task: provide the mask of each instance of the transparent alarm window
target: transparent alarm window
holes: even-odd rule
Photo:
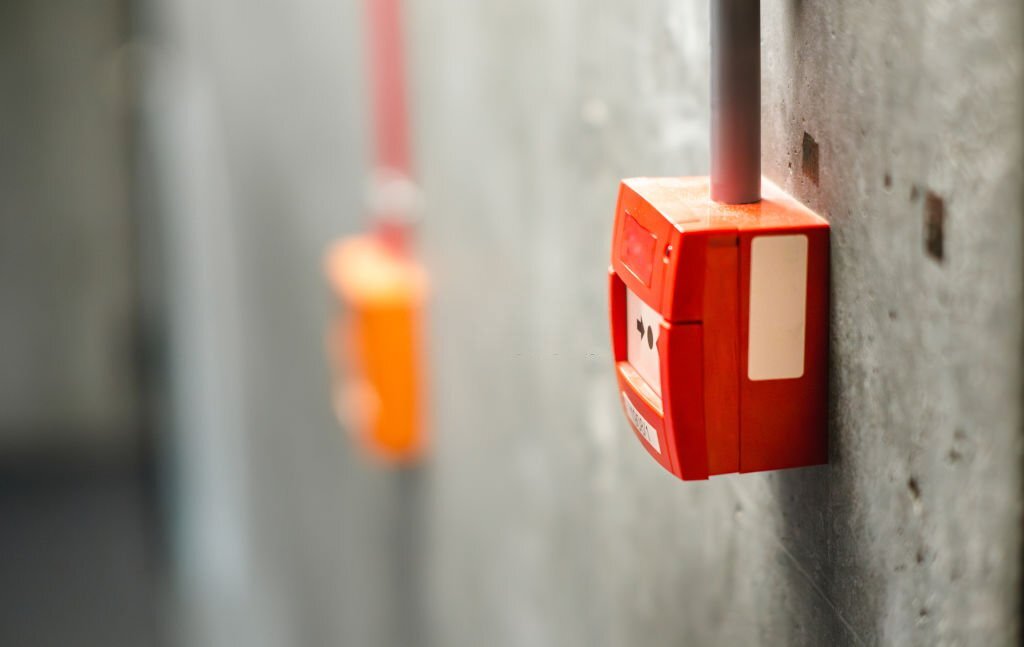
[[[663,319],[660,314],[626,287],[626,314],[627,360],[660,399],[662,394],[661,385],[661,365],[658,344]]]

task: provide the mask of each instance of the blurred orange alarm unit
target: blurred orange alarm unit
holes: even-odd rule
[[[426,275],[420,265],[384,234],[342,238],[329,249],[325,259],[326,274],[341,307],[333,322],[328,341],[334,376],[333,401],[339,417],[350,425],[359,442],[372,454],[391,462],[415,461],[425,449],[425,425],[423,372],[422,321],[427,293]]]

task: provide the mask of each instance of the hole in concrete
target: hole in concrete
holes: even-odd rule
[[[884,176],[884,187],[887,189],[891,189],[892,185],[892,178],[891,174],[887,172]]]
[[[925,557],[923,548],[919,548],[916,553],[915,559],[917,564],[923,564]]]
[[[898,317],[898,312],[894,309],[890,309],[888,312],[888,318],[891,320],[896,320]]]
[[[925,200],[925,246],[927,253],[940,263],[944,257],[944,234],[945,212],[943,199],[932,191],[928,191]]]
[[[913,185],[910,192],[910,202],[916,202],[919,197],[919,190],[917,186]]]
[[[921,494],[920,487],[916,478],[912,476],[908,481],[907,486],[912,496],[915,501],[919,499]]]
[[[819,183],[819,144],[806,132],[804,132],[802,143],[802,170],[804,175],[816,185]]]
[[[967,435],[962,428],[954,430],[953,442],[947,454],[947,459],[950,464],[956,464],[963,460],[970,460],[970,456],[965,454],[970,450]]]

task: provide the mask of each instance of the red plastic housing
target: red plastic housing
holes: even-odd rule
[[[616,212],[610,275],[610,315],[616,374],[627,417],[644,447],[663,467],[683,480],[706,479],[711,475],[787,468],[827,462],[829,226],[823,219],[765,179],[760,203],[728,206],[710,201],[708,177],[690,178],[635,178],[622,181]],[[637,344],[638,357],[645,342],[657,353],[656,368],[645,370],[629,362],[630,344]],[[631,298],[634,308],[648,308],[660,315],[661,321],[627,320],[627,302]]]

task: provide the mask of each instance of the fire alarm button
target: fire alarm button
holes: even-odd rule
[[[716,474],[759,471],[826,462],[829,229],[827,222],[764,179],[762,201],[737,206],[710,201],[708,178],[637,178],[622,181],[616,214],[610,277],[611,326],[617,378],[627,419],[650,454],[669,471],[682,479],[703,479]]]

